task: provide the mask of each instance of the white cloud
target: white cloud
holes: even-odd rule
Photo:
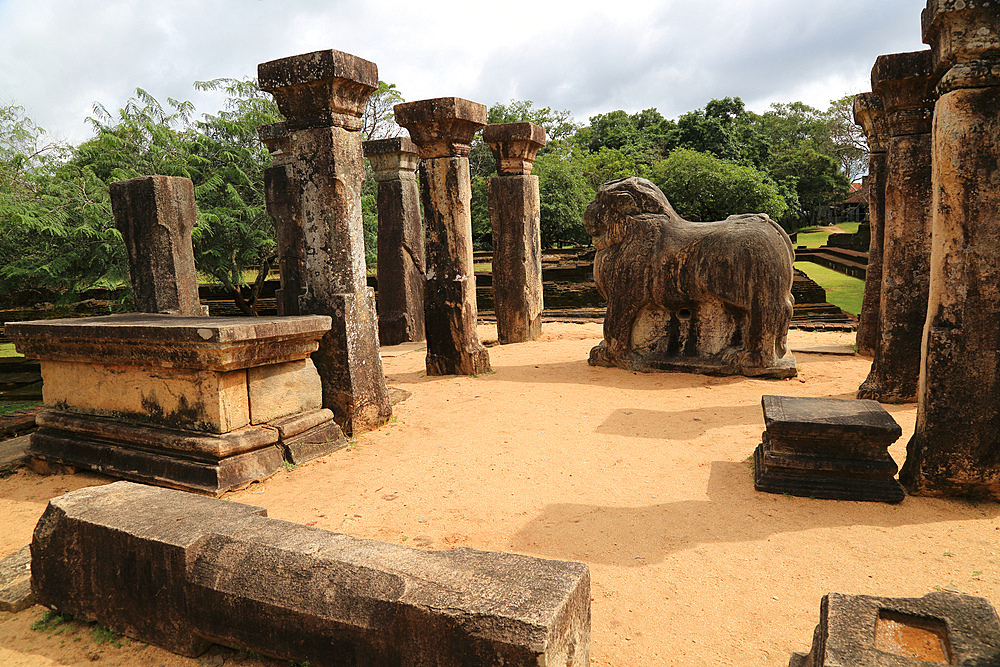
[[[882,53],[920,49],[920,0],[835,0],[681,1],[646,0],[477,3],[462,1],[264,0],[121,0],[87,4],[69,0],[0,0],[0,101],[21,104],[38,124],[75,142],[90,135],[84,120],[96,100],[116,109],[140,86],[159,98],[191,99],[202,113],[214,111],[219,97],[193,91],[192,82],[224,76],[254,76],[259,62],[324,48],[337,48],[377,62],[382,79],[395,83],[407,99],[456,95],[489,104],[516,98],[571,111],[579,119],[620,108],[631,112],[654,106],[668,118],[704,105],[709,99],[740,95],[752,108],[764,108],[772,101],[801,100],[818,107],[847,93],[865,90],[872,62]]]

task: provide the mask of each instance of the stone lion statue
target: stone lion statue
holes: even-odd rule
[[[765,214],[738,215],[719,222],[691,222],[679,217],[661,191],[649,180],[633,177],[604,183],[584,212],[584,225],[592,236],[596,252],[594,271],[596,286],[607,302],[603,342],[591,351],[589,363],[644,371],[673,370],[716,374],[785,377],[795,376],[795,360],[786,350],[786,339],[794,305],[791,293],[794,254],[789,236]]]

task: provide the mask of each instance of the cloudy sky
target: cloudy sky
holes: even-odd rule
[[[487,104],[519,99],[570,111],[581,123],[594,114],[620,109],[632,112],[653,106],[669,118],[702,106],[710,99],[738,95],[755,111],[764,111],[771,102],[800,100],[823,109],[831,99],[869,89],[869,71],[878,54],[925,49],[920,40],[920,0],[507,0],[487,3],[471,0],[111,0],[0,0],[0,104],[21,104],[32,119],[57,137],[77,142],[91,135],[85,121],[95,101],[115,110],[140,86],[162,101],[169,97],[194,102],[199,112],[216,112],[219,97],[193,91],[192,82],[220,77],[254,76],[259,62],[326,48],[338,49],[377,62],[381,79],[395,84],[407,100],[456,95]]]

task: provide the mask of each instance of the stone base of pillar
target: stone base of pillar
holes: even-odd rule
[[[114,419],[47,410],[36,417],[40,428],[31,436],[29,454],[43,460],[98,472],[120,478],[190,491],[213,494],[240,488],[268,477],[282,468],[285,460],[297,464],[328,454],[346,445],[346,440],[328,410],[318,410],[259,426],[253,426],[223,435],[145,425],[128,425]]]
[[[492,371],[488,351],[484,348],[477,349],[462,350],[455,354],[444,355],[428,353],[426,360],[426,371],[428,376],[459,375],[476,375]]]
[[[379,337],[376,324],[374,290],[367,288],[356,294],[333,294],[333,312],[325,313],[332,317],[332,327],[320,341],[319,350],[311,355],[322,380],[323,406],[333,411],[337,423],[350,435],[374,429],[389,420],[392,410],[384,378],[378,345]]]

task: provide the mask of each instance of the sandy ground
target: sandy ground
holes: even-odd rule
[[[867,373],[870,362],[860,357],[798,352],[799,378],[781,381],[674,374],[640,374],[586,365],[588,351],[601,337],[600,324],[555,323],[538,342],[489,348],[495,373],[474,377],[426,378],[422,351],[386,349],[384,363],[389,384],[413,392],[384,429],[360,437],[349,448],[226,496],[228,500],[266,507],[270,516],[360,536],[431,549],[465,546],[587,562],[592,574],[592,665],[786,665],[792,650],[808,650],[822,595],[828,592],[916,597],[937,589],[959,590],[1000,602],[1000,574],[996,552],[1000,528],[999,504],[909,497],[898,505],[813,500],[754,492],[749,458],[762,431],[761,394],[850,397]],[[194,661],[128,640],[100,643],[91,626],[74,623],[33,631],[45,610],[38,606],[17,614],[0,614],[0,665],[68,665],[161,666],[282,664],[219,648]],[[0,481],[0,556],[25,544],[49,497],[108,479],[88,474],[43,477],[24,470]],[[846,349],[852,334],[791,332],[792,349]],[[916,413],[912,406],[887,406],[904,431],[890,453],[901,464]],[[495,330],[485,326],[480,337],[495,340]]]

